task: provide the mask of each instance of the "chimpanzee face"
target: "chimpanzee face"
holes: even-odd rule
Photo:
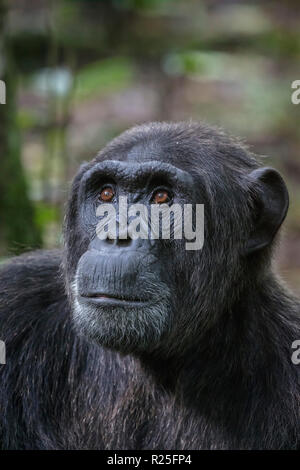
[[[184,204],[192,204],[194,195],[192,177],[186,172],[168,163],[157,161],[145,162],[106,160],[96,164],[85,173],[81,181],[78,195],[80,224],[88,238],[88,247],[79,259],[73,284],[75,322],[81,326],[101,344],[124,351],[131,350],[144,350],[156,345],[171,328],[174,310],[173,302],[176,298],[174,257],[176,248],[182,250],[183,240],[174,239],[174,213],[170,213],[169,222],[169,237],[162,238],[162,222],[158,230],[149,223],[154,219],[152,209],[162,208],[161,217],[172,207],[184,208]],[[122,217],[128,218],[122,228]],[[141,234],[141,227],[147,230]],[[182,213],[180,223],[182,228]]]
[[[71,286],[69,290],[74,321],[77,328],[100,344],[124,352],[149,352],[165,347],[170,351],[181,343],[187,346],[189,339],[200,334],[225,307],[229,309],[233,300],[232,287],[239,279],[250,257],[262,250],[270,244],[287,211],[287,193],[281,178],[274,170],[257,168],[256,162],[242,149],[230,141],[222,143],[224,136],[212,135],[209,141],[206,134],[201,141],[201,127],[187,128],[157,124],[151,129],[143,126],[121,136],[111,144],[92,162],[81,169],[74,182],[66,222],[65,236],[67,247],[67,279]]]

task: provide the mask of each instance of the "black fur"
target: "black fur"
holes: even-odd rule
[[[0,269],[0,339],[5,341],[7,350],[7,365],[0,365],[0,449],[295,449],[300,447],[300,399],[299,368],[291,362],[292,342],[300,338],[300,304],[283,285],[272,267],[273,230],[267,245],[248,253],[246,246],[247,236],[256,241],[263,229],[252,235],[261,220],[257,215],[256,202],[261,196],[262,177],[252,181],[250,176],[259,166],[255,158],[237,141],[212,128],[198,124],[154,124],[137,127],[123,134],[106,147],[95,160],[83,166],[74,180],[65,223],[65,248],[63,252],[38,252],[16,258]],[[200,253],[184,253],[178,248],[172,259],[175,269],[169,273],[176,286],[176,314],[170,331],[153,350],[123,354],[91,342],[74,328],[71,313],[72,294],[70,290],[79,258],[87,248],[87,235],[78,223],[78,192],[83,175],[100,160],[148,159],[149,154],[189,172],[199,184],[196,189],[198,202],[204,202],[207,212],[205,245]],[[278,187],[281,192],[281,179],[272,173]]]

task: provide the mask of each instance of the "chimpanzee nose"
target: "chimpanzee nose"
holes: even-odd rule
[[[134,241],[131,237],[128,230],[125,230],[121,231],[117,225],[117,233],[115,238],[111,238],[108,233],[108,236],[104,241],[109,244],[118,247],[123,247],[123,248],[132,246]]]
[[[150,241],[141,238],[133,239],[128,233],[125,239],[126,234],[118,233],[115,238],[108,237],[104,239],[101,239],[96,236],[91,242],[88,249],[94,249],[103,252],[110,252],[114,254],[119,251],[119,252],[128,251],[149,250],[151,245]]]

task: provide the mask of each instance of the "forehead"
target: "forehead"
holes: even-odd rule
[[[142,184],[145,179],[156,176],[168,179],[174,183],[176,181],[186,183],[191,180],[190,168],[183,168],[180,161],[181,154],[179,146],[174,145],[169,141],[162,142],[162,140],[151,137],[128,142],[123,145],[117,145],[102,154],[102,167],[103,171],[111,171],[128,180],[133,179]]]
[[[166,150],[163,149],[162,145],[157,142],[149,141],[151,142],[147,142],[139,143],[134,145],[126,151],[123,155],[123,159],[129,163],[140,163],[152,161],[170,162],[172,159],[167,154]]]
[[[119,141],[114,145],[106,147],[98,156],[97,160],[111,160],[127,162],[128,164],[135,163],[144,163],[158,161],[156,162],[167,163],[179,169],[189,172],[195,164],[197,164],[192,146],[182,140],[176,139],[171,139],[152,136],[148,137],[126,140],[125,142]]]

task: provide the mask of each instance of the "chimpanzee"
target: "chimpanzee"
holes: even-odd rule
[[[300,339],[300,304],[280,280],[272,261],[276,235],[287,213],[288,194],[284,181],[276,170],[259,165],[257,158],[238,140],[204,123],[145,123],[125,132],[108,144],[91,162],[83,164],[73,182],[64,225],[64,249],[60,251],[37,251],[13,259],[0,269],[0,338],[6,344],[6,364],[0,365],[0,449],[295,449],[300,447],[300,400],[299,367],[291,361],[293,341]],[[184,238],[142,238],[130,236],[98,236],[98,208],[107,203],[117,208],[121,196],[126,196],[129,204],[140,204],[144,207],[179,205],[204,205],[204,243],[200,250],[188,250]]]

